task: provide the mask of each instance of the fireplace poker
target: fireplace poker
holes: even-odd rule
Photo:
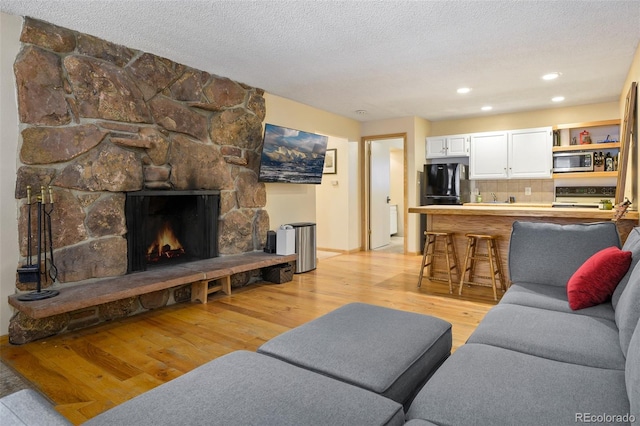
[[[27,187],[27,198],[28,212],[27,216],[28,218],[27,228],[28,240],[27,255],[28,265],[32,265],[32,240],[31,219],[32,221],[31,212],[32,208],[31,203],[31,187],[29,184]]]
[[[52,213],[54,208],[54,204],[53,193],[51,187],[48,187],[50,206],[49,210],[47,210],[46,205],[42,208],[46,217],[46,223],[45,223],[48,235],[48,247],[50,254],[50,264],[49,277],[55,282],[58,273],[57,268],[54,262],[53,248],[52,225],[51,213]],[[47,244],[45,240],[45,252],[47,248]],[[46,258],[45,260],[45,273],[46,271]],[[45,238],[46,240],[46,233]]]

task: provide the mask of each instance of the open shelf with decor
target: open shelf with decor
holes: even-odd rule
[[[620,125],[621,121],[617,118],[612,120],[607,120],[557,125],[554,129],[554,145],[552,148],[552,153],[567,152],[599,152],[606,156],[607,152],[611,157],[617,157],[620,152],[621,145],[620,140]],[[560,173],[553,173],[553,179],[574,178],[617,178],[618,174],[618,169],[611,171],[576,172]]]
[[[554,148],[564,149],[577,146],[600,145],[604,143],[620,143],[620,119],[614,119],[612,120],[607,120],[565,124],[557,125],[554,130],[556,131],[557,142],[554,144]]]

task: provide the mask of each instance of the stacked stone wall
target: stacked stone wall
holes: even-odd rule
[[[126,225],[124,212],[125,192],[145,189],[178,190],[216,189],[221,191],[221,215],[219,221],[219,248],[221,256],[262,249],[269,226],[264,185],[257,180],[265,105],[262,90],[177,63],[167,59],[26,17],[21,37],[22,48],[14,63],[17,91],[21,138],[15,196],[20,202],[19,232],[21,265],[27,261],[27,184],[37,194],[41,186],[52,187],[55,202],[52,217],[54,257],[58,272],[58,287],[73,282],[125,274],[127,269]],[[17,290],[33,290],[33,284],[22,284],[17,281]]]

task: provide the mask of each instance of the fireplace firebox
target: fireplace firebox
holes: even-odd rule
[[[128,273],[143,271],[154,267],[210,258],[218,256],[218,222],[220,198],[220,191],[208,190],[180,191],[164,191],[145,190],[126,193],[125,212],[127,229]]]

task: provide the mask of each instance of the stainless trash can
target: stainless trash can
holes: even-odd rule
[[[295,229],[295,250],[297,257],[295,273],[301,273],[316,269],[316,223],[301,222],[299,223],[293,223],[289,224]]]

